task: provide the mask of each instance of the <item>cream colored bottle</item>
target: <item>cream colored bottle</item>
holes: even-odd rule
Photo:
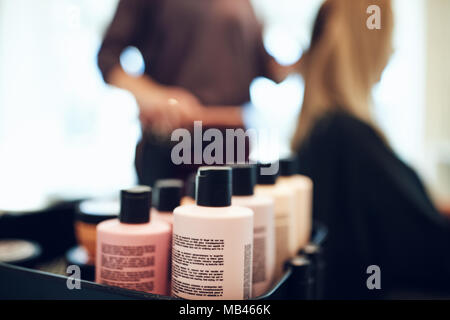
[[[188,299],[228,299],[237,300],[251,298],[252,282],[253,211],[249,209],[231,205],[232,190],[231,185],[231,167],[200,167],[197,174],[196,193],[196,205],[187,205],[179,207],[174,210],[172,267],[172,296]]]
[[[233,191],[232,204],[249,208],[253,210],[254,214],[253,263],[253,273],[252,277],[253,285],[253,297],[261,296],[269,290],[274,280],[275,264],[274,206],[274,202],[272,198],[265,196],[260,196],[254,195],[254,187],[256,183],[256,166],[250,164],[232,165],[233,181]]]
[[[286,186],[294,191],[295,195],[295,220],[297,239],[297,243],[296,250],[297,252],[308,244],[310,239],[312,227],[312,212],[313,190],[313,181],[308,177],[303,175],[297,174],[296,158],[292,157],[291,158],[281,159],[280,162],[280,176],[278,179],[277,184]]]
[[[96,282],[103,284],[139,291],[164,295],[168,295],[168,270],[170,243],[170,226],[166,223],[157,219],[150,219],[151,195],[151,188],[144,185],[121,191],[121,206],[119,218],[104,221],[97,225],[96,275]]]
[[[265,166],[269,166],[269,164],[260,164],[257,169],[257,184],[255,188],[255,194],[261,196],[267,196],[273,198],[275,209],[275,214],[274,218],[275,224],[275,280],[278,280],[282,275],[284,271],[284,265],[287,260],[295,256],[297,239],[295,227],[295,203],[293,190],[283,185],[276,185],[277,175],[267,175],[261,174],[261,168]]]

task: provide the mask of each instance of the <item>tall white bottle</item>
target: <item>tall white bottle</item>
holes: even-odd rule
[[[308,177],[303,175],[297,174],[297,162],[295,157],[289,157],[291,158],[281,159],[279,163],[280,165],[280,176],[277,182],[277,184],[286,186],[294,191],[295,195],[295,220],[297,239],[296,251],[297,251],[305,247],[308,243],[310,239],[312,227],[312,212],[313,190],[313,181]]]
[[[274,206],[274,202],[271,197],[254,195],[254,187],[256,183],[256,166],[250,164],[232,165],[233,181],[233,191],[232,204],[249,208],[253,210],[254,214],[253,265],[253,297],[261,296],[269,290],[274,280],[275,264]]]
[[[277,175],[266,175],[262,174],[261,168],[272,164],[259,164],[257,172],[257,184],[255,188],[255,195],[268,196],[274,200],[275,210],[275,248],[276,252],[275,257],[275,279],[279,279],[283,275],[285,261],[287,261],[296,254],[297,242],[297,238],[295,224],[295,194],[293,190],[284,185],[276,185]]]
[[[231,206],[232,184],[231,167],[200,167],[197,174],[196,191],[196,204],[178,207],[174,211],[172,259],[172,296],[188,299],[247,299],[251,297],[252,283],[253,211],[245,207]]]

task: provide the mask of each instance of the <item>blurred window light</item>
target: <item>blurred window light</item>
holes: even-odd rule
[[[291,33],[285,28],[281,27],[272,27],[267,30],[264,35],[264,42],[265,48],[269,54],[273,56],[276,60],[276,61],[282,65],[289,65],[294,63],[299,60],[302,54],[302,50],[301,43],[295,39]]]
[[[134,148],[140,133],[135,99],[127,92],[105,85],[96,64],[96,56],[106,27],[117,5],[117,0],[80,1],[60,0],[35,1],[31,0],[0,0],[0,113],[0,152],[2,156],[0,168],[0,209],[19,211],[38,208],[55,199],[66,198],[96,197],[116,193],[120,188],[134,184],[136,180],[134,169]],[[129,70],[139,72],[138,63],[134,62]],[[138,61],[127,57],[126,61]]]
[[[302,77],[298,75],[291,75],[282,82],[278,84],[269,79],[261,77],[254,80],[250,87],[251,104],[248,108],[253,111],[251,116],[244,117],[247,121],[246,126],[258,129],[259,131],[270,130],[271,134],[276,135],[279,147],[279,154],[281,157],[288,156],[290,152],[290,140],[297,123],[297,119],[303,99],[304,85]],[[270,156],[260,153],[261,158],[256,158],[257,161]]]
[[[133,76],[139,76],[143,74],[145,70],[145,63],[142,55],[138,48],[132,46],[128,46],[130,47],[125,48],[120,57],[120,62],[121,66],[124,70],[124,71]]]

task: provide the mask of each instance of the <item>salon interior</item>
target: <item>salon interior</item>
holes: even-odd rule
[[[450,299],[450,41],[450,1],[446,0],[85,0],[0,0],[0,299],[58,299],[319,300],[345,300]]]

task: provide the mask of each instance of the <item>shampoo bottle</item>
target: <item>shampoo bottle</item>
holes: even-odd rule
[[[272,284],[274,278],[275,264],[274,212],[274,203],[271,197],[254,195],[254,187],[256,183],[256,166],[249,164],[243,164],[232,166],[233,180],[233,191],[232,204],[252,209],[254,213],[253,256],[253,273],[252,277],[253,285],[253,297],[257,297],[267,292]]]
[[[251,298],[252,282],[253,211],[247,208],[231,206],[232,188],[231,167],[202,167],[198,169],[196,185],[196,204],[182,206],[175,209],[174,213],[172,259],[172,296],[188,299],[226,299],[239,300]]]
[[[301,249],[307,245],[310,238],[312,226],[312,208],[313,186],[312,180],[309,177],[297,174],[296,159],[293,157],[290,158],[282,159],[280,161],[280,176],[277,182],[278,184],[286,186],[294,191],[295,195],[295,220],[297,239],[297,251]]]
[[[154,219],[150,219],[151,197],[151,188],[146,186],[140,186],[121,191],[121,204],[119,219],[113,219],[104,221],[97,225],[96,275],[96,282],[103,284],[151,293],[167,295],[168,269],[170,242],[170,227],[167,223]]]
[[[297,236],[295,232],[295,207],[294,192],[285,185],[276,185],[277,175],[263,175],[261,168],[270,166],[272,164],[259,164],[257,170],[257,184],[255,188],[255,194],[257,195],[270,197],[274,200],[275,210],[275,248],[276,252],[275,259],[275,279],[279,279],[283,274],[285,262],[296,254],[297,242]]]
[[[163,179],[156,182],[153,195],[153,202],[154,206],[152,215],[153,215],[155,219],[159,219],[169,224],[172,232],[173,226],[173,213],[174,209],[180,205],[182,193],[183,185],[183,181],[175,179]],[[169,294],[171,291],[171,263],[169,265],[168,290]],[[170,251],[169,257],[171,257],[171,249]],[[172,247],[170,244],[170,248]]]

